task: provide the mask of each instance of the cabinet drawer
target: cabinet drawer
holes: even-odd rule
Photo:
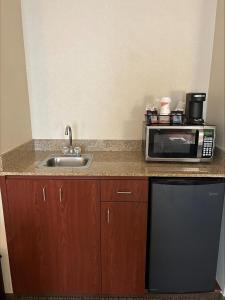
[[[148,181],[146,180],[134,180],[130,179],[132,180],[102,180],[101,183],[101,200],[102,202],[113,201],[130,201],[147,202],[148,200]]]

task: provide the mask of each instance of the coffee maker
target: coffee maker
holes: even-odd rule
[[[203,109],[203,103],[206,99],[206,93],[187,93],[186,96],[186,108],[185,112],[187,123],[187,124],[194,125],[203,125],[204,123],[204,121],[202,117]]]

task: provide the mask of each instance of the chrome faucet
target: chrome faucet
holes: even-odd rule
[[[81,156],[81,148],[79,147],[73,147],[72,142],[73,141],[72,138],[72,131],[71,126],[67,125],[65,129],[65,135],[69,135],[69,145],[68,147],[64,147],[63,153],[66,155],[66,154],[71,155],[77,156],[77,157]]]
[[[70,126],[68,124],[65,129],[65,135],[69,135],[69,147],[72,148],[72,130]]]

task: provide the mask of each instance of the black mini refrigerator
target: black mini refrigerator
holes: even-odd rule
[[[152,292],[167,293],[202,292],[214,291],[215,283],[222,216],[224,197],[224,190],[225,186],[223,180],[197,179],[174,179],[155,179],[151,180],[150,191],[151,196],[150,203],[148,236],[149,236],[147,288]]]

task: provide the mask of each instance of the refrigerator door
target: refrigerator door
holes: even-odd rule
[[[220,181],[204,180],[174,179],[163,180],[157,179],[152,181],[151,190],[150,224],[149,233],[149,265],[148,286],[151,292],[194,292],[213,291],[215,286],[215,282],[218,252],[224,195],[224,183]]]

